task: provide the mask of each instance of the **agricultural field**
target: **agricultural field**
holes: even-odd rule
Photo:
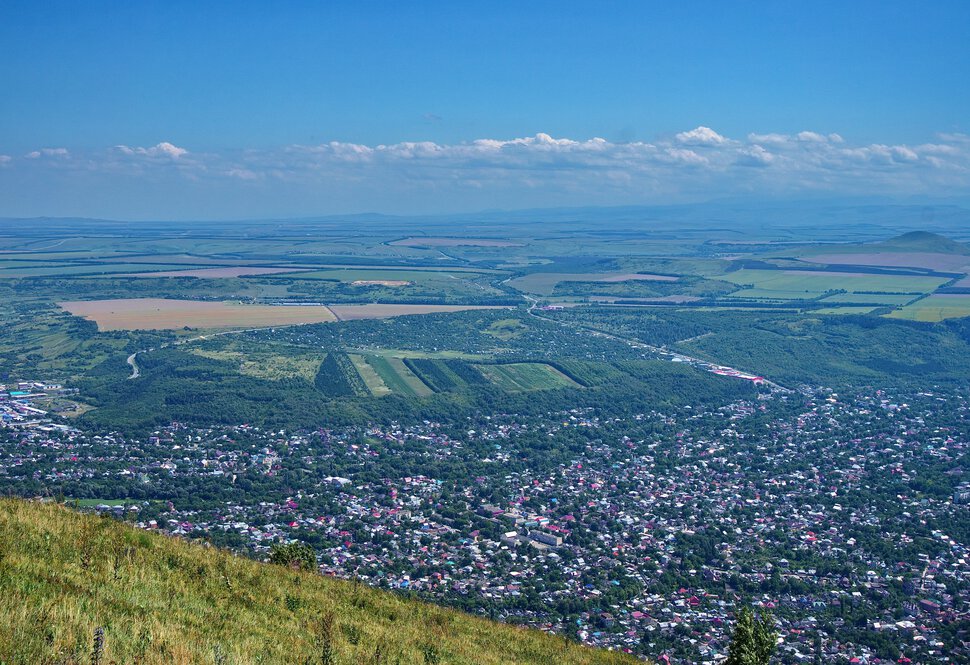
[[[365,319],[386,318],[400,316],[458,312],[462,311],[488,309],[509,309],[504,307],[496,306],[413,304],[384,304],[371,303],[365,304],[331,305],[329,308],[337,318],[342,321]]]
[[[872,292],[906,294],[930,293],[948,280],[940,277],[871,274],[848,272],[743,269],[720,276],[720,279],[737,284],[751,286],[732,293],[729,297],[786,300],[815,298],[828,291],[841,290],[852,292]]]
[[[578,383],[550,365],[542,363],[512,363],[510,364],[498,364],[478,365],[477,368],[493,383],[500,388],[510,391],[529,391],[573,387],[579,387]]]
[[[287,284],[291,293],[311,296],[317,301],[325,301],[329,298],[335,301],[378,302],[382,300],[393,302],[424,302],[440,304],[458,304],[462,303],[495,304],[515,297],[489,283],[505,274],[503,273],[406,267],[334,268],[268,276],[264,282],[278,281]],[[500,302],[486,302],[490,298]]]
[[[214,279],[230,278],[278,274],[290,274],[311,270],[306,268],[278,267],[274,268],[268,267],[218,267],[214,268],[190,269],[173,271],[145,272],[118,275],[118,277],[151,277],[155,278],[166,277],[188,277]]]
[[[970,256],[959,254],[924,252],[908,252],[904,251],[894,252],[879,251],[879,252],[841,253],[818,254],[804,257],[812,262],[833,265],[853,265],[906,268],[919,268],[947,272],[970,272]]]
[[[589,383],[581,383],[551,365],[544,363],[512,363],[508,364],[472,363],[453,358],[438,358],[419,357],[415,354],[396,356],[390,355],[348,354],[372,394],[378,396],[393,393],[405,396],[425,397],[437,392],[460,390],[475,385],[492,385],[505,391],[518,392],[582,386],[597,383],[607,374],[616,372],[607,366],[594,367],[580,362],[573,368],[580,376],[589,378]]]
[[[0,300],[0,355],[0,376],[11,374],[22,376],[50,375],[63,382],[75,377],[98,365],[113,355],[123,353],[127,342],[124,338],[96,334],[96,326],[92,323],[71,316],[56,306],[46,304],[5,302]]]
[[[603,384],[609,381],[614,380],[623,375],[622,371],[612,364],[597,362],[589,362],[577,360],[556,361],[556,369],[580,385],[586,387]]]
[[[391,393],[391,389],[387,386],[372,364],[368,362],[365,356],[358,354],[347,354],[353,365],[364,382],[367,388],[373,396],[378,397],[386,395]]]
[[[316,270],[286,276],[296,279],[307,280],[321,280],[338,281],[343,283],[392,281],[412,283],[424,283],[443,280],[451,280],[475,275],[475,273],[460,275],[458,270],[453,274],[447,271],[416,270],[397,268],[377,268],[363,269],[338,269]]]
[[[405,365],[404,360],[400,358],[379,356],[370,356],[365,359],[381,380],[386,388],[391,392],[407,396],[425,397],[433,394],[433,390],[426,384]]]
[[[812,310],[813,314],[852,314],[859,315],[868,314],[877,308],[864,306],[841,306],[839,307],[835,307]]]
[[[390,245],[412,247],[518,247],[523,244],[509,240],[497,239],[446,237],[409,237],[387,243]]]
[[[626,272],[600,273],[571,273],[537,272],[510,280],[508,285],[520,291],[541,295],[552,295],[557,284],[564,282],[589,282],[616,283],[632,281],[678,281],[677,277],[666,275]]]
[[[894,311],[887,315],[888,317],[925,322],[938,322],[946,319],[970,316],[970,295],[954,294],[934,294],[905,307]]]
[[[126,273],[155,271],[160,272],[181,268],[182,266],[171,264],[142,264],[120,263],[70,263],[52,266],[48,265],[40,267],[28,264],[16,267],[11,267],[0,270],[0,279],[14,278],[68,276],[99,276],[104,275],[121,276]],[[151,274],[147,276],[157,276]]]
[[[888,306],[902,306],[920,296],[911,294],[861,293],[853,293],[840,293],[822,298],[819,302],[826,304],[840,304],[842,303],[853,304],[861,303]]]
[[[171,330],[185,327],[203,329],[241,327],[262,327],[336,321],[337,317],[325,306],[287,306],[247,305],[234,302],[217,301],[174,300],[158,298],[126,299],[60,302],[60,306],[70,313],[96,322],[100,331],[121,330]]]

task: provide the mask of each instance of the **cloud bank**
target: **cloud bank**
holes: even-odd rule
[[[481,139],[449,145],[427,141],[371,145],[335,141],[314,145],[292,145],[271,149],[213,152],[197,151],[165,141],[146,147],[119,145],[100,151],[79,152],[62,148],[38,148],[20,157],[0,156],[0,186],[15,181],[51,192],[83,182],[93,196],[106,196],[115,188],[135,184],[163,199],[184,194],[188,203],[208,192],[208,209],[238,215],[231,202],[258,202],[260,213],[272,213],[273,201],[278,201],[278,214],[313,214],[380,207],[389,212],[439,212],[483,206],[498,207],[685,202],[728,196],[779,198],[822,195],[845,196],[958,196],[970,191],[970,135],[941,134],[921,144],[854,144],[838,134],[805,130],[795,134],[751,133],[739,140],[702,125],[653,142],[613,142],[600,138],[578,140],[545,134],[511,139]]]

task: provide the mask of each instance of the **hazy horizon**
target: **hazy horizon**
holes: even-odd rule
[[[362,213],[439,214],[481,210],[696,203],[727,198],[782,201],[849,197],[929,201],[966,200],[970,185],[970,95],[965,88],[970,62],[962,33],[970,18],[966,3],[946,2],[917,7],[903,2],[815,3],[809,8],[772,3],[730,8],[706,1],[673,8],[621,2],[594,7],[553,3],[520,5],[321,6],[302,2],[271,9],[256,4],[104,3],[79,11],[70,3],[11,3],[0,14],[7,67],[0,71],[0,217],[71,216],[122,219],[243,219]]]

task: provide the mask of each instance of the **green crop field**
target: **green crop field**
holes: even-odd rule
[[[404,365],[403,359],[392,357],[370,356],[367,361],[388,389],[392,392],[408,396],[424,397],[432,394],[432,390]]]
[[[718,278],[738,285],[749,284],[762,291],[775,291],[783,293],[798,293],[805,297],[839,289],[847,291],[879,291],[887,293],[929,293],[948,280],[941,277],[927,277],[916,275],[873,275],[862,273],[846,273],[800,270],[754,270],[742,269],[719,276]],[[733,295],[744,295],[745,291],[739,291]]]
[[[948,280],[944,278],[935,277],[900,275],[879,275],[873,274],[778,270],[759,270],[743,269],[720,276],[724,280],[740,285],[752,285],[752,287],[735,292],[732,297],[787,300],[812,298],[831,290],[862,291],[903,294],[910,293],[930,293]]]
[[[970,316],[970,295],[946,294],[935,294],[888,314],[887,317],[927,322],[938,322],[946,319]]]
[[[74,263],[54,266],[39,267],[27,264],[0,270],[0,278],[22,278],[26,277],[100,275],[134,273],[154,271],[183,270],[194,266],[183,264],[144,264],[115,263],[79,264]]]
[[[542,363],[513,363],[509,364],[477,365],[478,369],[493,383],[501,388],[511,391],[523,391],[542,390],[569,387],[580,387],[577,383],[552,366]]]
[[[590,362],[578,360],[565,360],[556,362],[556,368],[574,381],[584,386],[600,385],[622,375],[621,371],[611,364],[600,362]]]
[[[391,393],[391,389],[388,387],[372,365],[367,360],[364,356],[357,354],[348,354],[348,356],[360,375],[371,394],[375,396],[383,396]]]
[[[729,298],[764,300],[800,300],[811,299],[821,295],[822,292],[810,291],[802,291],[776,290],[764,288],[752,288],[736,291],[725,295]]]
[[[918,297],[918,296],[910,294],[882,294],[860,293],[842,293],[824,297],[820,302],[827,304],[845,303],[852,304],[860,303],[890,306],[900,306],[905,304]]]

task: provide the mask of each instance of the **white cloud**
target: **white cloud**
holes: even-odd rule
[[[12,157],[8,155],[0,154],[0,164],[7,164],[11,162],[13,158]]]
[[[378,197],[397,195],[430,202],[450,197],[457,201],[484,201],[488,205],[516,205],[515,192],[529,191],[529,202],[539,205],[592,202],[704,200],[720,196],[762,192],[775,196],[812,194],[905,196],[970,191],[970,136],[941,134],[922,144],[852,143],[835,134],[804,131],[795,134],[751,133],[741,140],[729,139],[704,126],[652,142],[613,142],[600,138],[570,138],[543,133],[517,138],[483,138],[454,144],[425,141],[372,145],[335,141],[320,144],[195,154],[165,141],[151,147],[116,146],[108,150],[70,154],[62,147],[30,152],[31,160],[3,160],[5,178],[21,169],[32,169],[30,177],[36,181],[42,169],[64,177],[83,172],[87,182],[101,174],[105,182],[162,183],[169,187],[200,187],[212,191],[257,191],[289,201],[288,197],[354,197],[361,210]]]
[[[131,147],[124,145],[118,145],[115,149],[123,154],[132,156],[136,155],[152,157],[167,157],[173,159],[177,159],[189,153],[188,150],[174,145],[169,142],[161,142],[149,148],[139,147]]]
[[[238,179],[251,181],[258,180],[262,177],[257,173],[249,169],[241,168],[233,168],[225,171],[225,175]]]
[[[687,144],[710,145],[722,145],[729,140],[710,128],[704,126],[700,126],[692,130],[678,133],[675,137],[677,141]]]
[[[697,166],[710,163],[708,159],[689,149],[677,148],[667,148],[664,153],[670,157],[672,161],[684,164]]]
[[[796,136],[799,141],[815,143],[825,143],[828,139],[821,134],[810,131],[801,131]]]
[[[749,142],[756,144],[783,144],[791,141],[791,137],[787,135],[775,133],[761,134],[750,133],[747,138]]]
[[[905,146],[894,146],[892,149],[892,155],[894,160],[904,162],[908,162],[917,161],[919,158],[918,154],[913,150]]]
[[[66,148],[43,148],[38,150],[32,151],[26,154],[25,157],[31,159],[37,159],[43,157],[50,157],[61,158],[68,157],[70,153]]]
[[[739,150],[738,155],[737,164],[744,166],[749,166],[762,167],[767,166],[775,160],[775,156],[760,145],[756,144],[749,147]]]

